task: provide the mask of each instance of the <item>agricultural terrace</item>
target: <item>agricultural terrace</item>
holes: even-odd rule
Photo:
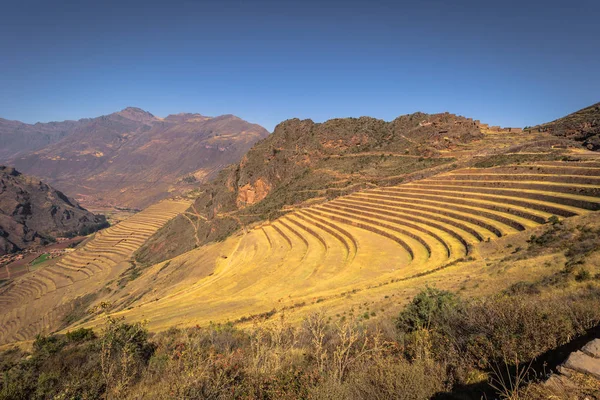
[[[0,295],[0,344],[9,342],[33,339],[37,334],[51,332],[61,327],[65,322],[65,316],[75,308],[81,297],[95,293],[104,286],[105,282],[113,279],[129,266],[128,262],[136,250],[153,234],[168,221],[186,209],[190,203],[186,201],[173,201],[169,200],[158,203],[114,226],[96,233],[92,240],[76,250],[59,259],[52,265],[40,268],[15,280],[1,288]]]
[[[136,288],[140,300],[130,309],[118,313],[131,320],[148,319],[152,329],[201,324],[213,321],[245,321],[250,316],[283,308],[297,308],[375,286],[430,274],[462,260],[478,257],[479,244],[529,230],[546,223],[600,210],[600,162],[541,161],[493,168],[465,168],[396,186],[362,191],[318,205],[299,209],[273,221],[261,224],[246,232],[241,232],[220,243],[213,243],[152,267]],[[184,266],[188,270],[196,268],[203,273],[192,278],[160,288],[160,277],[180,272]],[[158,282],[152,290],[148,291],[149,282]]]

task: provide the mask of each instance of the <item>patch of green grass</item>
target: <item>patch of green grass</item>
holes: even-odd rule
[[[142,274],[141,268],[136,264],[132,262],[130,262],[130,267],[121,274],[121,278],[118,282],[118,285],[120,289],[124,288],[127,284],[127,283],[136,279]]]
[[[35,266],[40,264],[48,260],[50,256],[48,253],[44,253],[35,259],[30,263],[31,266]]]

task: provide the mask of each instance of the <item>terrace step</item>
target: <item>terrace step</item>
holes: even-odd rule
[[[496,234],[478,225],[463,220],[450,217],[439,214],[434,211],[419,211],[409,205],[394,204],[393,206],[384,204],[382,201],[375,201],[367,198],[363,198],[348,196],[333,201],[349,204],[354,204],[357,206],[362,206],[403,215],[407,215],[420,218],[426,221],[432,220],[443,224],[447,227],[466,233],[462,236],[467,238],[471,236],[475,242],[480,242]]]
[[[429,180],[444,180],[469,181],[489,181],[508,182],[512,181],[527,182],[538,182],[541,184],[552,183],[569,183],[587,185],[596,185],[600,184],[600,177],[596,176],[588,176],[561,174],[562,175],[552,174],[548,174],[516,173],[512,174],[488,172],[487,174],[481,174],[466,172],[453,172],[448,174],[440,175],[429,178]]]
[[[381,218],[387,221],[392,222],[399,220],[404,220],[437,230],[437,234],[443,237],[445,242],[452,245],[455,249],[452,253],[457,253],[463,255],[468,255],[470,245],[481,241],[481,238],[476,231],[472,230],[468,232],[453,225],[431,221],[431,219],[419,217],[411,213],[407,213],[400,210],[389,211],[375,206],[360,204],[342,199],[331,201],[331,204],[339,204],[346,207],[350,210],[354,209],[370,213],[377,218]]]
[[[415,239],[408,235],[404,235],[394,230],[379,226],[375,224],[362,221],[340,215],[336,213],[318,208],[312,208],[313,213],[332,220],[361,228],[392,240],[402,247],[409,255],[412,262],[423,263],[429,259],[430,250],[422,242]]]
[[[445,202],[433,200],[427,200],[419,197],[404,195],[399,195],[393,192],[377,192],[371,191],[369,192],[359,193],[352,195],[361,198],[365,197],[371,199],[384,201],[384,204],[390,204],[399,203],[403,205],[409,205],[420,209],[431,210],[439,210],[439,212],[453,217],[458,219],[462,219],[477,224],[497,235],[498,237],[524,230],[522,225],[509,218],[489,212],[488,210],[465,206],[452,205]]]
[[[542,211],[534,210],[530,208],[514,205],[508,207],[491,200],[476,199],[471,197],[463,196],[456,196],[452,193],[440,191],[436,193],[429,193],[422,189],[410,189],[410,188],[399,190],[395,188],[375,190],[376,193],[394,193],[397,197],[401,197],[415,199],[431,199],[435,201],[442,200],[448,203],[462,205],[470,207],[475,207],[479,209],[485,209],[489,212],[504,214],[513,214],[509,218],[516,221],[519,225],[509,224],[516,229],[522,230],[521,228],[531,225],[531,221],[537,224],[541,224],[546,223],[548,219],[552,214]]]
[[[455,172],[465,172],[469,174],[479,174],[486,175],[490,173],[490,172],[495,173],[499,172],[504,173],[527,173],[549,175],[566,175],[589,176],[595,176],[600,177],[600,168],[580,167],[561,164],[550,164],[530,163],[526,164],[487,168],[468,168]]]
[[[413,183],[408,183],[409,186],[428,185],[459,186],[486,188],[503,188],[518,189],[533,190],[545,192],[552,192],[594,197],[600,197],[600,188],[596,185],[577,184],[573,183],[571,184],[551,182],[527,181],[493,180],[489,181],[479,180],[463,180],[439,179],[437,180],[431,179],[419,181],[419,184]]]
[[[469,186],[444,185],[438,184],[432,185],[428,183],[419,184],[415,183],[411,183],[404,186],[409,189],[427,189],[434,190],[457,191],[471,193],[489,194],[507,196],[511,196],[515,198],[524,198],[537,200],[594,211],[600,210],[600,198],[591,196],[576,195],[556,192],[525,189],[519,189],[508,187],[496,188],[492,188],[473,185]]]
[[[367,220],[380,221],[393,224],[391,226],[402,229],[401,233],[409,232],[416,238],[418,237],[428,244],[430,256],[436,243],[429,238],[430,237],[436,240],[437,244],[442,246],[444,250],[445,256],[449,258],[458,249],[454,249],[456,240],[447,236],[444,232],[439,229],[413,223],[406,219],[387,216],[370,211],[361,210],[357,207],[344,205],[332,202],[322,205],[322,208],[339,211],[345,213],[345,217],[354,215],[355,218],[363,217]],[[459,240],[459,246],[463,247]]]
[[[347,238],[340,234],[340,232],[334,229],[329,225],[321,222],[312,218],[305,213],[301,212],[294,213],[294,215],[308,224],[311,224],[330,234],[333,237],[338,240],[338,241],[345,250],[345,259],[347,262],[349,258],[350,259],[353,249],[351,249],[351,245],[347,239]]]

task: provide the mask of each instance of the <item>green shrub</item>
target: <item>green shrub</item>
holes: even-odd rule
[[[56,335],[46,336],[42,335],[38,335],[35,340],[33,344],[33,348],[36,353],[54,354],[62,350],[67,343],[64,337]]]
[[[584,281],[590,280],[592,279],[592,275],[589,271],[585,269],[581,269],[575,276],[575,280],[579,282]]]
[[[405,309],[400,314],[397,320],[397,326],[401,331],[410,332],[424,328],[428,329],[440,319],[442,315],[454,309],[459,303],[459,298],[454,294],[450,292],[429,287],[419,293]]]
[[[84,328],[80,328],[73,331],[68,331],[65,336],[70,343],[76,343],[93,340],[97,337],[92,329]]]

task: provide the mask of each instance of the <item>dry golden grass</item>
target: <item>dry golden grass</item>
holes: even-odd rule
[[[79,326],[96,326],[104,322],[96,313],[85,317],[85,311],[102,302],[110,307],[111,312],[130,321],[148,320],[150,330],[158,331],[173,327],[231,321],[246,322],[254,316],[284,310],[290,319],[298,321],[317,309],[328,308],[330,315],[379,315],[408,301],[426,285],[477,295],[492,294],[517,282],[557,272],[565,263],[557,254],[539,254],[535,261],[504,258],[526,246],[526,240],[553,218],[581,223],[599,218],[600,202],[600,160],[581,153],[582,162],[536,161],[486,168],[463,168],[406,184],[363,191],[328,202],[297,207],[279,219],[245,228],[223,241],[203,246],[170,260],[142,269],[131,261],[136,250],[168,220],[186,210],[190,203],[181,201],[161,202],[98,234],[81,248],[50,266],[41,268],[17,281],[0,294],[0,305],[5,311],[0,317],[0,344],[31,339],[37,334]]]
[[[166,222],[186,209],[190,203],[186,201],[163,201],[135,215],[116,225],[98,233],[81,247],[47,266],[39,269],[18,279],[10,285],[6,286],[0,295],[0,304],[2,311],[0,318],[0,344],[5,343],[33,339],[37,334],[51,332],[65,324],[65,317],[72,313],[82,302],[82,298],[90,298],[90,294],[96,294],[107,282],[119,276],[129,265],[128,261],[143,243]]]
[[[562,265],[551,257],[540,255],[535,265],[517,260],[503,264],[502,259],[526,242],[529,236],[554,216],[582,222],[599,216],[592,211],[600,209],[600,170],[596,163],[549,162],[541,164],[512,165],[494,169],[464,169],[403,185],[360,192],[319,205],[298,209],[274,221],[257,225],[222,242],[202,247],[152,267],[128,287],[130,294],[138,300],[116,314],[131,321],[148,320],[150,330],[163,330],[172,326],[204,325],[210,322],[247,321],[250,317],[276,310],[284,310],[291,319],[299,320],[309,313],[324,307],[332,314],[378,312],[392,305],[403,304],[426,285],[475,294],[486,294],[496,292],[516,282],[558,271]],[[102,319],[87,321],[86,326],[96,326]]]

